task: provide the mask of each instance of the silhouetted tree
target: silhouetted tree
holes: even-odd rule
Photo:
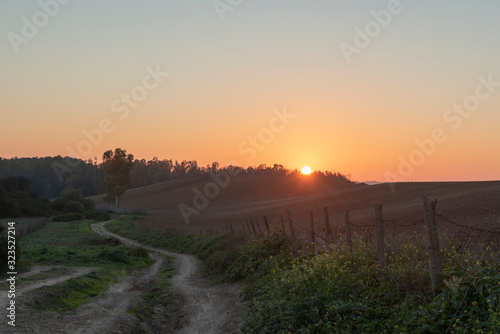
[[[127,155],[126,151],[119,148],[116,148],[114,152],[110,150],[106,151],[103,155],[104,185],[107,192],[106,201],[115,203],[115,207],[118,208],[120,199],[125,192],[132,179],[131,172],[134,160],[134,156],[130,154]]]

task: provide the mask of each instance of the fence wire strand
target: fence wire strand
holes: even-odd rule
[[[435,216],[440,218],[444,221],[452,225],[459,227],[465,228],[471,230],[480,232],[485,233],[490,233],[500,235],[500,231],[489,230],[476,227],[474,227],[458,223],[455,222],[446,217],[441,214],[435,213]]]
[[[410,224],[402,224],[395,222],[397,221],[391,220],[383,220],[383,222],[387,222],[393,224],[402,228],[407,228],[416,226],[420,224],[424,224],[425,223],[425,219],[422,218],[417,221]]]

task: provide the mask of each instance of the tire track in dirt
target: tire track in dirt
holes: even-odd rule
[[[109,333],[117,330],[120,325],[130,328],[135,326],[133,316],[125,313],[135,301],[140,298],[142,293],[141,288],[144,284],[148,283],[153,276],[158,272],[164,260],[157,254],[150,255],[152,260],[152,264],[138,274],[130,276],[113,284],[105,295],[97,299],[93,302],[83,305],[77,309],[76,315],[74,319],[68,319],[68,323],[65,328],[67,333],[84,334],[94,334]]]
[[[135,274],[120,280],[110,286],[105,294],[94,299],[90,302],[79,307],[75,310],[68,313],[61,313],[50,311],[37,311],[27,307],[31,296],[29,295],[16,294],[18,308],[16,316],[16,328],[0,322],[0,333],[11,334],[23,333],[44,334],[64,333],[71,334],[129,333],[141,326],[139,320],[127,311],[141,300],[142,289],[157,273],[161,267],[163,260],[160,255],[153,253],[149,255],[153,261],[148,267]],[[70,275],[66,275],[34,284],[18,291],[26,292],[44,286],[57,284],[69,279],[83,275],[99,268],[77,268],[78,270]]]
[[[173,334],[192,334],[196,333],[205,334],[238,333],[244,319],[245,308],[239,301],[237,297],[238,290],[235,286],[223,285],[211,285],[209,281],[202,279],[199,275],[200,261],[194,256],[174,253],[141,244],[136,241],[120,236],[107,230],[104,226],[107,222],[90,225],[96,233],[106,237],[113,237],[130,246],[141,247],[150,251],[159,253],[176,258],[177,271],[171,278],[171,293],[177,297],[178,308],[175,314],[177,324],[174,329]]]
[[[75,267],[70,274],[64,275],[58,277],[40,280],[22,288],[17,288],[15,293],[16,299],[22,296],[28,292],[45,286],[49,286],[58,284],[73,278],[76,278],[87,274],[97,269],[93,267]],[[3,310],[8,306],[9,302],[9,298],[7,298],[8,291],[2,291],[2,298],[0,298],[0,309]],[[35,271],[19,275],[18,277],[29,277],[31,274],[35,274],[44,271],[43,269],[38,270],[38,266]],[[3,296],[5,293],[5,298]]]

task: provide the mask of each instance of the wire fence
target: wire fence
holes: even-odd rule
[[[19,239],[36,231],[41,229],[46,226],[50,221],[51,223],[51,219],[46,217],[41,217],[39,218],[35,218],[23,219],[19,221],[16,221],[16,235],[17,239]]]
[[[359,246],[359,242],[374,244],[377,248],[378,260],[383,273],[387,266],[386,256],[389,250],[395,247],[409,237],[425,239],[426,253],[414,262],[420,262],[424,257],[429,259],[432,284],[434,288],[440,281],[438,274],[441,270],[440,238],[452,228],[451,233],[459,232],[459,236],[473,240],[478,244],[490,241],[495,245],[500,245],[500,229],[490,228],[485,228],[479,224],[473,226],[458,222],[442,213],[436,211],[437,200],[431,201],[426,197],[422,197],[423,209],[416,211],[414,215],[422,215],[422,218],[416,218],[408,223],[408,216],[404,219],[400,218],[383,219],[382,205],[375,205],[375,218],[370,218],[365,211],[358,219],[351,219],[348,209],[342,213],[338,211],[329,214],[328,207],[323,208],[322,213],[319,209],[307,211],[287,211],[283,214],[274,214],[249,218],[241,225],[241,229],[234,228],[232,224],[226,225],[225,231],[234,235],[241,234],[248,238],[261,239],[276,235],[281,235],[290,238],[293,245],[293,251],[303,250],[317,253],[320,248],[346,245],[352,248]]]

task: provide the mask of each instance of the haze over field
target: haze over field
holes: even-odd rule
[[[2,81],[0,157],[65,155],[86,159],[101,156],[106,149],[121,147],[139,158],[152,159],[197,160],[201,166],[218,160],[222,166],[236,162],[242,166],[280,163],[292,169],[309,165],[314,170],[335,170],[351,174],[353,180],[405,180],[432,181],[461,180],[498,180],[500,167],[498,128],[500,121],[500,29],[498,1],[357,1],[353,2],[319,1],[226,1],[66,1],[47,0],[41,1],[4,2],[0,6],[0,32],[3,36],[0,51]]]

